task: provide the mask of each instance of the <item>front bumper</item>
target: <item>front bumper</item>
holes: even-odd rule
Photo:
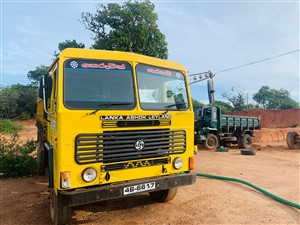
[[[177,174],[159,177],[153,178],[135,180],[131,182],[125,182],[106,185],[76,190],[68,191],[59,191],[58,196],[59,200],[62,205],[71,207],[91,203],[110,199],[114,199],[124,197],[123,191],[125,187],[137,185],[145,183],[154,182],[156,183],[156,188],[150,191],[155,191],[173,188],[180,186],[189,185],[195,183],[196,179],[196,172],[191,173],[187,173]],[[135,194],[142,193],[140,192]]]

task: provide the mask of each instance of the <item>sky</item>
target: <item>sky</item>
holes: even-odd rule
[[[214,75],[215,100],[229,102],[221,96],[229,92],[233,87],[236,92],[243,92],[249,103],[255,104],[251,97],[264,85],[277,90],[282,88],[288,90],[292,98],[299,102],[299,84],[299,51],[247,66],[223,72],[220,71],[254,62],[300,49],[299,44],[299,29],[300,25],[299,10],[299,1],[196,1],[162,1],[152,1],[155,5],[155,11],[158,15],[157,23],[160,30],[166,37],[169,53],[168,59],[183,64],[190,74],[211,71]],[[88,48],[93,44],[92,35],[80,21],[82,11],[94,14],[98,3],[120,2],[121,5],[123,1],[90,1],[48,0],[42,1],[30,0],[0,0],[1,28],[1,43],[0,86],[6,86],[18,83],[28,84],[27,73],[41,65],[50,65],[54,57],[54,52],[58,50],[58,43],[68,40],[75,40],[84,44]],[[207,88],[206,80],[191,85],[192,98],[204,103],[208,103]]]

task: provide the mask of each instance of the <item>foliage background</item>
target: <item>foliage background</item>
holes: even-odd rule
[[[9,87],[3,88],[0,92],[0,119],[24,119],[22,120],[34,118],[36,113],[37,97],[37,87],[32,85],[26,85],[16,84]]]

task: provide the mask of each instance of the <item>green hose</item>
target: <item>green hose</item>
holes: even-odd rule
[[[198,173],[196,175],[198,176],[211,178],[223,180],[227,180],[237,182],[242,183],[251,187],[265,194],[274,199],[287,205],[289,205],[298,209],[300,209],[300,205],[298,204],[287,200],[273,194],[257,186],[246,181],[240,179],[227,177],[214,175]]]

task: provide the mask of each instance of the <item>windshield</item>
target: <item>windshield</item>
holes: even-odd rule
[[[73,109],[98,109],[106,105],[111,105],[106,109],[131,109],[135,107],[134,86],[133,84],[132,69],[129,64],[124,62],[90,60],[70,59],[65,62],[64,69],[64,103],[66,107]]]
[[[142,108],[149,110],[164,110],[168,109],[168,111],[177,110],[185,110],[189,108],[188,102],[187,93],[184,75],[181,71],[177,71],[168,69],[145,65],[139,64],[136,68],[137,77],[140,102]]]

